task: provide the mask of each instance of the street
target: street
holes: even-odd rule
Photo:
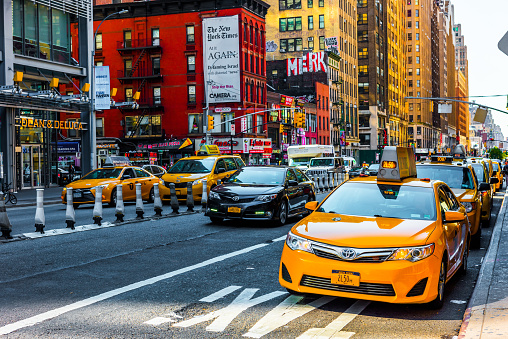
[[[482,262],[504,194],[500,191],[496,196],[490,228],[483,229],[481,248],[471,250],[467,275],[454,277],[446,286],[446,301],[441,311],[430,310],[423,305],[400,305],[321,296],[290,296],[278,283],[279,260],[287,231],[299,219],[290,219],[287,225],[280,227],[259,224],[227,221],[220,225],[213,225],[201,213],[157,220],[150,220],[90,231],[0,244],[0,253],[3,263],[0,273],[0,333],[10,338],[111,338],[140,337],[217,338],[226,337],[309,338],[325,332],[327,338],[380,338],[384,337],[425,338],[451,338],[457,335]],[[33,231],[33,208],[9,209],[14,234]],[[47,225],[54,224],[56,228],[64,228],[65,205],[46,206]],[[76,212],[77,225],[91,223],[91,208],[79,208]],[[104,221],[114,221],[114,208],[104,208]],[[125,209],[134,219],[133,204]],[[145,213],[150,216],[154,211],[146,205]],[[164,213],[170,213],[170,206],[164,206]]]

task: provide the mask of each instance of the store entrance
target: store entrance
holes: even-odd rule
[[[42,180],[43,176],[41,163],[42,163],[41,145],[22,145],[22,188],[29,188],[40,187],[43,185]]]

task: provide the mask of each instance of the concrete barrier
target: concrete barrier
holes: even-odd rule
[[[43,197],[44,189],[36,189],[36,203],[35,224],[36,232],[41,232],[39,233],[44,234],[45,221],[45,217],[43,203]]]
[[[159,184],[157,183],[155,183],[153,187],[154,191],[154,206],[155,216],[162,216],[162,202],[160,196],[159,188]]]
[[[315,192],[318,193],[319,191],[318,180],[318,176],[316,175],[314,175],[313,179],[312,177],[314,184]]]
[[[134,186],[136,186],[136,211],[137,219],[143,219],[144,213],[144,209],[143,205],[141,183],[138,183]]]
[[[74,188],[71,187],[67,188],[66,199],[66,224],[67,224],[66,228],[69,228],[73,230],[75,229],[75,212],[73,204],[73,189]]]
[[[324,192],[324,181],[323,176],[321,173],[318,177],[319,183],[319,190],[321,193]]]
[[[117,184],[116,189],[116,206],[115,210],[116,222],[122,222],[124,221],[125,211],[123,199],[123,188],[122,184]]]
[[[174,183],[170,183],[170,187],[171,203],[171,207],[173,211],[172,213],[174,214],[178,214],[179,206],[178,198],[177,198],[176,194],[175,185]]]
[[[334,180],[334,176],[333,178],[334,173],[330,172],[331,173],[328,173],[329,189],[331,190],[335,187]]]
[[[96,187],[95,188],[95,202],[93,212],[93,216],[94,224],[101,226],[102,216],[103,216],[102,195],[102,186],[98,186]]]
[[[324,190],[327,191],[329,190],[328,176],[327,172],[324,172],[323,175],[324,186]]]
[[[194,212],[194,204],[193,191],[193,187],[192,182],[188,182],[187,185],[187,212]]]
[[[0,226],[1,236],[7,239],[12,239],[12,237],[10,234],[12,231],[12,226],[10,222],[7,214],[4,200],[0,197]]]

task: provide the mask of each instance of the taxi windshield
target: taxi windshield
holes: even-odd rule
[[[474,185],[473,178],[471,172],[468,168],[461,167],[447,166],[423,165],[416,166],[417,170],[417,178],[428,178],[432,180],[440,180],[446,183],[450,188],[463,189],[474,189]]]
[[[89,173],[83,177],[82,176],[81,180],[90,179],[113,179],[118,178],[120,174],[122,169],[120,168],[100,168]]]
[[[204,159],[180,160],[167,171],[169,173],[207,173],[211,172],[216,159],[214,158],[208,158]]]
[[[433,188],[405,186],[407,185],[377,184],[353,182],[347,182],[338,188],[325,200],[317,211],[320,212],[369,217],[384,217],[402,219],[427,220],[436,220],[436,209]]]
[[[266,168],[244,167],[233,174],[227,181],[229,183],[243,184],[260,185],[280,185],[284,182],[285,174],[285,168]]]
[[[310,167],[327,166],[334,166],[334,159],[330,158],[315,158],[310,161]]]
[[[482,182],[487,182],[486,174],[484,168],[482,164],[472,164],[472,166],[475,172],[477,179],[481,181]]]

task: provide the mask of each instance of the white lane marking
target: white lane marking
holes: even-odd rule
[[[343,338],[349,338],[356,333],[352,332],[341,332],[342,329],[349,323],[369,305],[371,301],[359,300],[352,305],[344,312],[337,317],[337,318],[324,328],[316,328],[310,329],[296,339],[308,339],[312,338],[316,339]]]
[[[164,323],[171,322],[175,322],[179,321],[182,317],[173,312],[169,312],[171,313],[167,314],[168,317],[157,317],[143,323],[146,324],[157,326]]]
[[[285,235],[283,236],[272,240],[272,242],[284,241],[287,237],[287,235]]]
[[[68,312],[76,310],[119,295],[130,291],[150,285],[169,278],[220,262],[233,257],[243,254],[268,246],[268,243],[262,243],[210,259],[194,265],[189,266],[138,282],[100,294],[62,307],[39,314],[29,318],[25,319],[0,327],[0,335],[8,334],[22,328],[32,326],[36,324],[53,318]]]
[[[77,232],[81,232],[91,230],[117,226],[116,224],[109,222],[104,222],[101,226],[94,224],[84,225],[80,226],[76,226],[74,230],[67,228],[56,229],[48,230],[43,234],[39,232],[22,233],[21,235],[27,238],[33,239],[52,236],[64,234],[68,234]]]
[[[243,286],[238,286],[232,285],[230,286],[225,288],[206,297],[199,300],[199,301],[204,302],[212,302],[217,300],[241,288]]]
[[[276,291],[253,299],[251,299],[259,289],[246,289],[240,293],[240,295],[230,304],[226,307],[216,311],[189,319],[190,320],[183,321],[173,325],[177,327],[187,327],[215,319],[210,325],[206,327],[207,331],[219,332],[224,331],[227,326],[242,312],[251,307],[282,295],[287,294],[287,292]]]
[[[291,295],[282,302],[279,305],[269,312],[262,318],[245,334],[242,336],[254,338],[259,338],[301,316],[335,299],[335,297],[326,296],[318,299],[308,304],[296,304],[304,298],[300,296]]]

